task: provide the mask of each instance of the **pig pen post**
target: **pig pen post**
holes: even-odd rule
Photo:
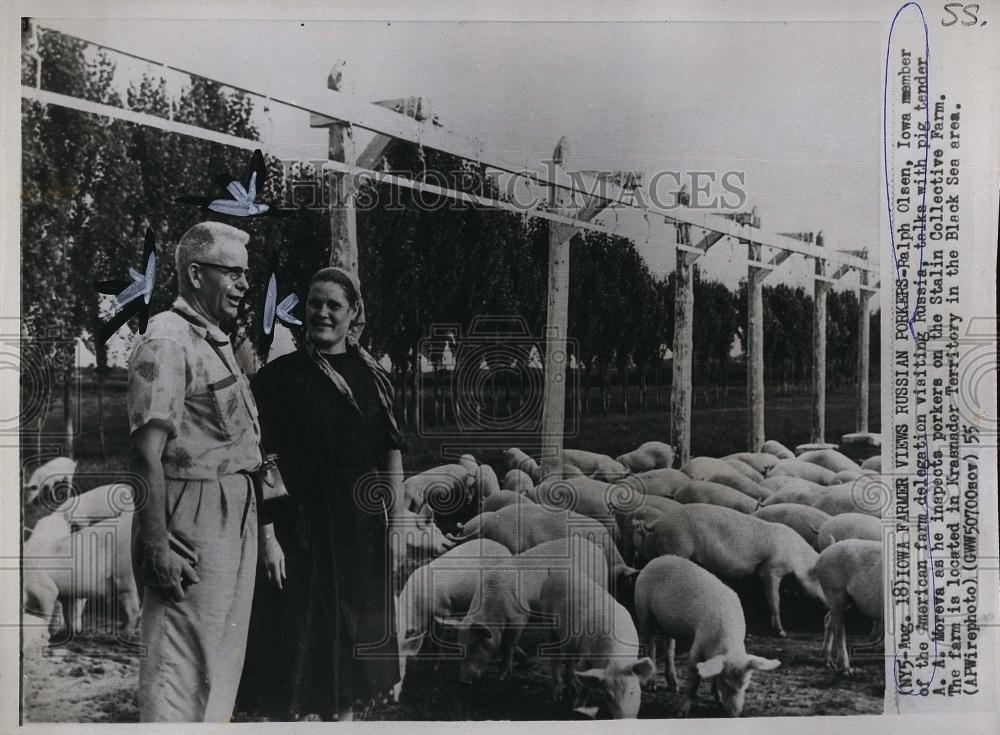
[[[827,296],[830,286],[830,280],[826,275],[826,262],[822,256],[815,256],[813,325],[812,338],[813,353],[812,358],[813,377],[812,384],[812,413],[811,444],[816,445],[825,444],[826,355],[826,338]],[[822,234],[816,233],[816,247],[823,247]]]
[[[358,277],[358,246],[355,201],[356,190],[353,176],[343,171],[331,171],[331,190],[329,202],[329,214],[331,229],[331,245],[328,265],[341,267]],[[352,123],[310,111],[310,128],[328,127],[328,159],[354,167],[369,169],[375,168],[399,140],[390,136],[377,133],[359,156],[356,152]],[[379,101],[374,104],[423,122],[423,99],[419,97],[403,98]],[[341,87],[343,63],[337,62],[327,78],[327,89],[337,92]]]
[[[859,275],[858,347],[857,360],[857,403],[855,432],[867,434],[869,430],[869,374],[870,352],[870,331],[869,306],[873,290],[869,287],[867,270],[860,270]],[[867,249],[860,254],[862,258],[867,259]]]
[[[561,478],[565,404],[566,340],[568,325],[568,303],[570,240],[577,229],[570,225],[549,221],[549,253],[545,342],[543,403],[541,448],[541,466],[543,478]],[[553,151],[551,183],[549,189],[550,204],[553,212],[564,214],[571,199],[571,191],[558,185],[564,174],[564,165],[567,155],[567,140],[562,136]]]
[[[748,429],[747,452],[760,452],[765,441],[764,414],[765,401],[763,347],[763,299],[762,295],[763,281],[769,270],[761,261],[761,245],[748,240],[747,325],[747,421]]]

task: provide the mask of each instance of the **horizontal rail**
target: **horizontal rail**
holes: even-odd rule
[[[362,129],[437,150],[497,170],[525,177],[542,186],[562,188],[578,192],[593,200],[619,203],[632,194],[613,183],[582,172],[575,172],[573,183],[568,185],[555,176],[554,168],[542,171],[506,161],[503,155],[495,151],[489,151],[478,141],[466,139],[430,122],[421,122],[370,102],[334,90],[325,90],[322,97],[303,93],[290,95],[252,90],[222,79],[212,78],[216,82],[240,91],[308,112],[320,114]],[[858,270],[877,274],[880,270],[877,261],[860,258],[838,251],[832,251],[782,235],[735,223],[719,215],[699,212],[683,205],[668,210],[642,203],[621,207],[663,216],[666,220],[690,225],[748,242],[808,256],[833,265],[843,265]],[[81,39],[95,46],[161,67],[192,76],[209,79],[195,72],[168,65],[161,61]]]

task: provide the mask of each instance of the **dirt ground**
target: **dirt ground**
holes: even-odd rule
[[[43,647],[36,645],[26,647],[24,663],[24,721],[29,722],[135,722],[138,717],[135,699],[138,666],[135,649],[108,636],[93,635]],[[822,635],[791,631],[786,639],[753,633],[746,642],[749,652],[783,661],[775,671],[756,674],[747,694],[743,717],[874,714],[881,713],[884,687],[882,653],[852,659],[857,670],[851,679],[832,672],[822,663]],[[532,661],[524,662],[507,683],[496,682],[496,667],[487,670],[479,684],[467,689],[458,684],[456,661],[435,662],[417,659],[410,666],[400,703],[382,704],[365,715],[366,720],[536,720],[573,719],[569,704],[555,704],[550,699],[551,685],[545,670]],[[677,692],[644,692],[639,718],[674,718],[681,696]],[[708,686],[703,684],[691,717],[718,717],[724,715],[711,699]],[[677,666],[682,688],[686,655],[678,651]],[[245,712],[236,714],[236,720],[259,720]]]

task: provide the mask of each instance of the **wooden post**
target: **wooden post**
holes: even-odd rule
[[[862,270],[860,274],[858,329],[857,374],[857,396],[856,431],[865,433],[869,431],[869,380],[870,334],[869,304],[872,292],[868,289],[868,271]]]
[[[356,216],[354,204],[354,195],[353,178],[345,173],[332,172],[330,208],[331,244],[329,262],[329,266],[338,266],[358,275],[358,254]],[[348,126],[340,122],[329,125],[329,143],[328,156],[330,160],[346,163],[351,166],[355,165],[355,154],[353,137]]]
[[[566,342],[568,327],[568,303],[570,240],[577,228],[549,221],[549,254],[545,346],[542,431],[541,442],[541,468],[543,478],[561,478],[565,404]],[[550,186],[550,203],[553,211],[564,212],[571,198],[567,189]],[[553,154],[553,165],[557,180],[562,178],[567,152],[565,137],[559,140]]]
[[[675,312],[671,398],[671,433],[679,465],[683,466],[690,458],[693,323],[693,261],[696,256],[692,253],[678,249],[676,253]]]
[[[827,295],[830,285],[826,277],[825,261],[817,256],[815,260],[813,333],[812,344],[813,348],[812,413],[811,443],[816,444],[825,444],[826,356]],[[822,247],[822,238],[817,235],[815,244]]]
[[[748,429],[747,452],[760,452],[765,440],[764,413],[765,398],[764,377],[763,322],[763,306],[762,291],[763,281],[768,271],[753,264],[761,261],[761,245],[750,242],[749,247],[750,262],[748,269],[747,296],[747,425]]]

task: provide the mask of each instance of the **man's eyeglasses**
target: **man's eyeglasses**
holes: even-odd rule
[[[192,263],[203,267],[212,267],[225,273],[229,280],[235,283],[239,281],[241,277],[245,277],[249,283],[250,277],[250,269],[236,266],[227,266],[215,263],[192,261]]]

